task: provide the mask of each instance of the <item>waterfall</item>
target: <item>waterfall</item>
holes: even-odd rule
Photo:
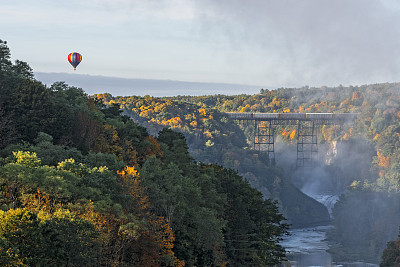
[[[329,143],[329,146],[327,152],[326,151],[325,165],[331,165],[334,161],[337,156],[338,151],[337,150],[337,141],[333,141]]]
[[[323,194],[319,194],[315,195],[308,195],[313,198],[327,207],[329,213],[332,218],[332,210],[335,204],[338,200],[339,199],[339,195]]]

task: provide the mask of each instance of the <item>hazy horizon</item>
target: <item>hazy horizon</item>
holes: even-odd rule
[[[139,79],[115,77],[96,75],[42,72],[34,72],[35,78],[40,81],[49,86],[55,82],[65,82],[69,85],[81,88],[88,94],[110,93],[114,96],[130,96],[135,95],[140,96],[149,95],[157,97],[169,96],[186,95],[196,96],[222,94],[228,95],[249,94],[256,94],[260,92],[260,89],[275,89],[275,87],[265,87],[258,85],[249,85],[229,83],[194,82],[174,80],[152,79]]]

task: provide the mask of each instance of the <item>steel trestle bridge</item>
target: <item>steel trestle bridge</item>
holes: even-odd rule
[[[226,113],[228,117],[234,120],[252,122],[254,123],[254,150],[263,151],[268,157],[270,161],[275,161],[275,153],[274,148],[275,142],[273,126],[276,125],[297,125],[297,159],[296,163],[297,167],[304,167],[312,165],[314,157],[318,151],[317,127],[323,125],[339,125],[341,127],[347,123],[351,123],[356,119],[358,114],[354,113],[238,113],[230,112]]]

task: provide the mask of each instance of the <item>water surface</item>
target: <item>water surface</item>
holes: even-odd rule
[[[326,234],[333,226],[330,225],[326,226],[320,226],[308,228],[293,229],[290,231],[291,235],[285,238],[280,244],[287,250],[287,257],[290,262],[290,266],[297,267],[369,267],[378,267],[378,265],[369,263],[360,262],[351,262],[335,263],[332,259],[332,255],[327,252],[329,248],[329,244],[326,240]]]

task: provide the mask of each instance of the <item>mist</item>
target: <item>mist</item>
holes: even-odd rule
[[[400,73],[400,16],[398,16],[399,6],[395,1],[364,0],[344,1],[321,1],[317,0],[295,1],[268,1],[256,0],[247,5],[242,1],[238,0],[228,1],[211,1],[196,1],[198,8],[204,10],[202,18],[202,31],[208,33],[208,37],[216,42],[223,40],[236,50],[242,51],[243,57],[249,56],[248,50],[256,51],[260,63],[258,67],[267,79],[282,86],[295,86],[300,87],[304,85],[319,86],[349,85],[393,81],[397,81]],[[241,62],[245,64],[250,59],[243,58]]]
[[[142,96],[149,95],[158,97],[182,95],[191,95],[193,96],[215,94],[243,94],[241,93],[253,94],[258,93],[261,87],[256,85],[248,85],[221,83],[189,82],[183,81],[144,79],[132,79],[113,77],[85,75],[79,74],[57,73],[48,73],[36,72],[34,76],[48,86],[59,81],[65,81],[67,84],[81,88],[84,88],[85,92],[90,95],[94,94],[109,93],[115,96],[132,96],[130,95]]]
[[[361,136],[357,136],[347,141],[324,141],[318,144],[318,151],[314,156],[314,164],[309,167],[296,167],[296,142],[288,143],[277,138],[275,146],[275,154],[277,166],[282,167],[294,185],[304,193],[324,205],[328,210],[332,220],[332,228],[321,230],[295,230],[294,235],[301,234],[308,236],[308,233],[319,233],[324,237],[317,243],[323,245],[328,241],[330,249],[326,250],[335,256],[332,261],[337,261],[336,257],[343,261],[348,250],[343,250],[340,245],[335,244],[335,242],[356,244],[352,260],[356,257],[366,262],[376,263],[380,261],[380,256],[388,243],[398,234],[398,223],[400,219],[399,213],[393,211],[399,208],[399,194],[389,194],[360,188],[374,181],[378,175],[377,171],[373,168],[372,163],[376,153],[374,146]],[[311,255],[301,257],[290,255],[298,262],[310,260],[310,259],[321,262]],[[367,244],[373,239],[373,252]],[[330,258],[330,254],[325,255],[324,249],[321,258]],[[367,264],[362,266],[376,266]]]
[[[277,166],[284,168],[286,174],[290,176],[292,183],[304,193],[315,198],[315,196],[326,194],[339,196],[344,193],[354,180],[370,181],[375,174],[370,172],[372,167],[371,163],[375,154],[374,147],[361,137],[354,138],[348,141],[329,141],[321,140],[321,126],[317,126],[318,146],[318,152],[313,153],[313,160],[311,164],[304,167],[296,167],[297,153],[297,144],[295,139],[290,143],[277,136],[275,146],[275,156]]]

